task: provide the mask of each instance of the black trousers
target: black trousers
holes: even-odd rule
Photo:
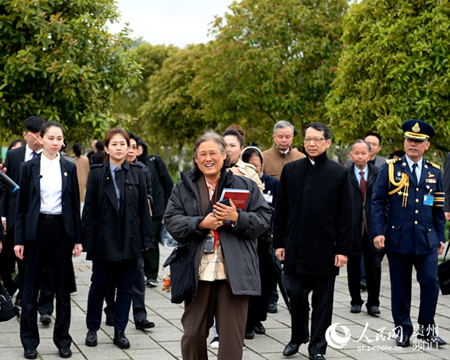
[[[298,344],[305,343],[310,337],[308,350],[310,354],[325,354],[327,346],[325,335],[327,328],[331,325],[332,317],[335,277],[336,276],[317,276],[306,274],[298,274],[284,273],[284,279],[285,285],[291,304],[291,342]],[[309,316],[309,304],[308,297],[310,292],[312,292],[312,298],[311,337],[309,334],[308,326]]]
[[[272,291],[272,285],[275,280],[276,282],[274,259],[274,255],[270,234],[263,234],[258,240],[258,247],[257,249],[259,261],[259,269],[261,281],[261,296],[250,296],[249,299],[248,313],[247,317],[246,330],[249,331],[253,330],[261,321],[265,321],[267,318],[267,311]]]
[[[86,323],[89,330],[97,331],[100,327],[102,312],[103,301],[105,297],[108,286],[111,282],[115,283],[117,287],[117,295],[114,312],[114,328],[116,333],[125,330],[128,320],[128,316],[131,305],[132,295],[132,291],[137,265],[137,260],[126,260],[121,262],[101,261],[93,261],[93,270],[91,278],[91,284],[88,297]]]
[[[72,339],[69,332],[71,317],[71,305],[70,294],[71,282],[69,277],[70,271],[69,267],[73,266],[71,261],[73,245],[66,235],[62,217],[55,219],[47,219],[40,217],[39,220],[36,241],[24,243],[23,279],[22,310],[20,329],[21,340],[24,348],[29,349],[36,348],[40,342],[37,321],[37,298],[44,270],[47,264],[52,269],[54,288],[56,299],[56,318],[53,335],[53,341],[58,348],[70,346]]]
[[[142,258],[137,260],[137,265],[136,274],[133,286],[132,293],[132,301],[133,315],[135,323],[142,320],[147,319],[147,312],[145,306],[145,292],[146,288],[145,284],[144,265],[144,259]],[[115,281],[113,279],[109,282],[105,297],[106,306],[104,310],[106,315],[114,315],[115,307],[116,285]]]
[[[12,229],[8,230],[3,243],[3,248],[0,254],[0,275],[2,279],[4,286],[12,297],[18,287],[16,283],[13,278],[13,274],[15,270],[15,266],[16,258],[14,251],[14,228],[10,228]]]

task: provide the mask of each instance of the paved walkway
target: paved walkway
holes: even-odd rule
[[[72,296],[72,322],[71,327],[73,359],[105,360],[154,359],[158,360],[181,359],[180,341],[182,334],[180,319],[183,312],[183,306],[170,303],[170,294],[161,291],[160,287],[146,290],[146,305],[148,309],[148,320],[155,322],[156,327],[147,332],[135,330],[131,315],[126,332],[132,347],[127,350],[121,350],[112,344],[113,328],[103,325],[98,333],[99,339],[97,348],[89,348],[84,345],[86,331],[85,318],[91,271],[91,262],[85,260],[85,253],[74,261],[78,287],[78,292]],[[345,331],[351,336],[342,349],[328,348],[327,359],[380,359],[425,360],[450,359],[450,344],[438,349],[425,349],[420,346],[396,349],[394,340],[388,339],[389,331],[393,327],[390,311],[390,291],[388,267],[385,259],[383,266],[381,294],[381,314],[378,318],[370,316],[366,313],[350,314],[350,298],[348,292],[345,268],[336,281],[333,323],[337,324],[338,340],[345,338]],[[254,339],[245,341],[244,360],[277,359],[287,359],[281,354],[290,337],[290,316],[281,299],[278,308],[278,313],[269,315],[265,325],[267,331],[266,335],[256,335]],[[14,319],[5,323],[0,323],[0,360],[14,360],[23,358],[23,350],[20,342],[18,321]],[[439,327],[439,335],[450,343],[450,296],[440,296],[435,320]],[[40,360],[60,359],[52,340],[53,324],[46,327],[39,324],[41,340],[38,350]],[[418,304],[418,286],[414,281],[413,292],[413,307],[412,312],[413,320],[417,322]],[[304,344],[300,349],[300,353],[290,359],[308,359],[307,348]],[[170,253],[172,249],[161,247],[161,264]],[[216,358],[217,350],[210,349],[210,359]],[[160,277],[168,271],[161,270]]]

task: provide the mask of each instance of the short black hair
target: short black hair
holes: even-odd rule
[[[381,135],[377,134],[379,133],[370,132],[366,134],[364,138],[364,139],[368,136],[373,136],[378,138],[379,140],[379,145],[381,145],[382,139]]]
[[[308,128],[312,128],[318,131],[322,131],[324,136],[326,140],[331,139],[331,132],[329,128],[324,124],[320,122],[315,122],[307,125],[304,131],[303,135],[305,136],[306,131]]]
[[[25,129],[26,132],[39,133],[41,132],[42,128],[46,123],[46,121],[42,118],[38,116],[31,116],[26,119],[24,123]]]

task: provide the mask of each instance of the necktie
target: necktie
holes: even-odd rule
[[[418,164],[416,163],[415,162],[412,166],[412,170],[414,177],[415,175],[416,185],[417,185],[419,181],[418,180],[417,172]]]
[[[31,154],[31,159],[32,159],[36,158],[37,154],[35,151],[32,151]]]
[[[360,184],[360,188],[362,196],[363,202],[365,198],[366,189],[367,187],[367,183],[364,177],[364,171],[360,171],[359,174],[361,175]]]

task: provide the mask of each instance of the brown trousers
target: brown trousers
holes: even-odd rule
[[[230,286],[226,280],[221,280],[212,282],[199,281],[198,294],[189,304],[185,304],[185,310],[181,320],[184,330],[184,334],[181,341],[182,356],[183,360],[204,360],[208,359],[207,350],[207,340],[209,331],[213,324],[213,318],[216,317],[216,324],[218,333],[220,337],[220,344],[218,352],[218,360],[237,360],[242,359],[245,328],[247,318],[248,302],[249,297],[246,295],[233,295]]]

